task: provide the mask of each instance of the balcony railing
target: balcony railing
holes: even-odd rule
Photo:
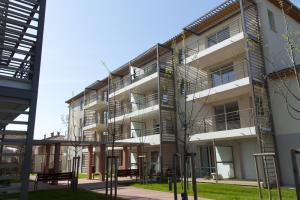
[[[100,95],[96,93],[94,93],[90,95],[86,95],[85,98],[85,106],[87,106],[92,103],[99,101],[103,101],[107,102],[107,97],[103,96],[105,95]]]
[[[111,83],[110,92],[111,93],[112,93],[125,87],[131,84],[148,76],[156,72],[157,71],[157,67],[156,63],[151,63],[141,68],[136,68],[141,70],[133,70],[133,74],[128,74],[124,76],[120,79],[115,80]]]
[[[115,140],[120,140],[134,138],[139,138],[140,141],[138,142],[145,142],[145,138],[144,137],[152,135],[160,134],[160,130],[158,125],[157,127],[156,127],[149,129],[134,129],[123,131],[123,132],[119,129],[116,130]],[[173,134],[174,132],[172,128],[167,128],[169,129],[163,130],[162,134]],[[111,134],[107,136],[108,140],[108,141],[112,141],[112,136]]]
[[[226,28],[214,34],[211,36],[216,36],[212,38],[209,36],[210,37],[204,39],[208,40],[211,40],[211,42],[207,41],[205,45],[203,42],[203,38],[201,38],[192,44],[187,46],[186,49],[186,56],[189,57],[202,51],[212,46],[229,38],[241,32],[242,32],[241,20],[240,21],[240,18],[234,20],[228,24],[228,30],[227,32]]]
[[[203,119],[199,118],[192,123],[191,131],[192,135],[194,134],[205,133],[221,131],[250,127],[254,126],[254,113],[252,108],[249,108],[249,109],[233,111],[234,112],[228,112],[223,114],[219,114],[210,116],[206,116],[202,118]]]
[[[116,106],[115,113],[113,112],[113,108],[112,106],[112,111],[110,116],[112,120],[113,116],[118,117],[136,111],[144,109],[158,104],[158,94],[156,93],[153,94],[145,96],[135,99],[135,101],[136,102],[123,104],[119,106]]]
[[[218,70],[196,77],[196,80],[192,80],[192,82],[188,83],[187,94],[192,94],[198,92],[218,86],[226,84],[246,77],[248,76],[246,61],[241,62],[233,65],[229,65],[225,67],[223,67]],[[184,92],[184,88],[179,88],[181,94]]]
[[[107,125],[107,120],[103,117],[99,117],[96,113],[94,114],[85,114],[84,121],[84,125],[85,127],[90,125],[97,124],[102,124]]]

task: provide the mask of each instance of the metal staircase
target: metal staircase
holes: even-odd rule
[[[266,79],[265,80],[266,75],[263,50],[262,48],[263,42],[262,37],[260,29],[260,21],[258,13],[257,6],[254,1],[250,0],[241,0],[241,12],[242,16],[243,26],[244,33],[246,37],[246,43],[247,53],[246,57],[252,86],[252,100],[254,109],[255,121],[257,136],[258,141],[261,153],[276,153],[274,138],[274,132],[272,122],[272,116],[270,106],[268,91],[268,87]],[[270,185],[274,184],[276,180],[275,171],[275,166],[272,158],[266,157],[262,157],[262,165],[264,173],[264,184],[268,178]]]
[[[0,0],[0,98],[0,198],[6,198],[9,192],[19,193],[13,198],[18,199],[27,199],[28,184],[28,180],[31,167],[31,160],[33,137],[38,89],[40,67],[42,46],[46,0]]]

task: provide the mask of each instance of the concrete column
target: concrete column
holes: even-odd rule
[[[93,159],[93,146],[91,145],[89,146],[88,147],[88,179],[92,179],[92,175]]]
[[[46,151],[45,160],[44,173],[48,173],[49,171],[50,156],[51,145],[47,144],[46,145]]]
[[[129,169],[129,151],[127,146],[123,147],[123,169]]]
[[[56,173],[60,172],[60,153],[61,145],[60,143],[56,143],[55,145],[54,160],[54,172]]]
[[[100,177],[103,182],[105,179],[105,158],[106,160],[105,155],[105,148],[106,148],[105,144],[101,144],[103,145],[100,145],[99,163],[99,172],[101,177]]]

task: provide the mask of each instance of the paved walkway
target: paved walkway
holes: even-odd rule
[[[170,200],[174,199],[173,193],[167,192],[163,192],[152,190],[138,188],[126,186],[118,186],[118,197],[120,197],[131,200]],[[101,193],[105,193],[105,188],[101,189],[93,190],[95,192]],[[201,198],[197,198],[200,200],[206,200],[208,199]],[[178,199],[181,199],[180,195],[178,195]],[[189,197],[189,199],[193,199],[193,197]]]
[[[126,199],[135,200],[171,200],[175,197],[173,197],[173,193],[169,192],[164,192],[152,190],[138,188],[127,186],[120,186],[119,184],[118,189],[118,197],[121,197]],[[89,190],[99,193],[105,193],[105,182],[98,180],[79,179],[79,182],[78,187],[82,189]],[[62,188],[67,188],[67,182],[65,181],[59,181],[59,185],[51,185],[40,182],[38,185],[38,190],[48,190]],[[33,182],[30,182],[29,189],[31,191],[33,191]],[[206,200],[203,198],[197,198],[200,200]],[[178,195],[178,199],[181,199],[180,195]],[[193,197],[189,197],[189,199],[193,199]]]

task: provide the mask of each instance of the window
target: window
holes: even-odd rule
[[[229,38],[230,36],[230,34],[229,27],[226,27],[226,28],[208,37],[208,47],[210,47]]]
[[[240,120],[238,103],[236,102],[232,102],[234,103],[229,103],[224,105],[218,106],[215,107],[215,119],[216,129],[217,131],[235,129],[240,128]]]
[[[272,11],[268,10],[268,17],[270,29],[275,32],[276,32],[276,28],[274,15]]]
[[[232,65],[228,67],[224,67],[217,70],[212,73],[212,83],[213,87],[214,87],[231,82],[235,80],[235,73]]]

